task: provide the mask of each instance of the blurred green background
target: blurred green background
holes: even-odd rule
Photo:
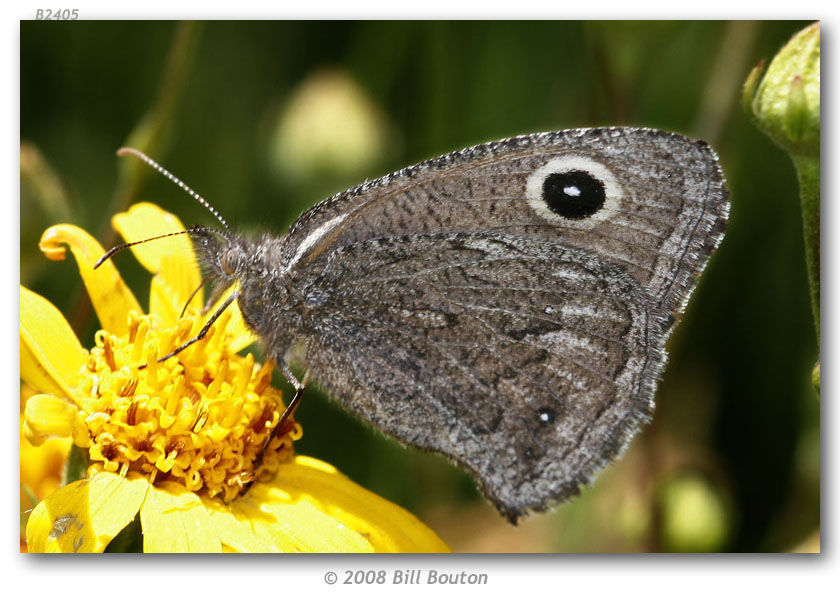
[[[440,458],[401,448],[315,393],[308,394],[297,415],[306,432],[297,450],[330,461],[361,484],[415,512],[459,552],[632,551],[778,551],[819,549],[820,491],[819,400],[808,379],[818,353],[809,304],[795,173],[789,158],[751,125],[740,108],[740,84],[761,58],[769,59],[805,22],[330,22],[20,22],[20,107],[21,165],[20,230],[21,282],[55,302],[90,347],[96,326],[73,262],[48,262],[36,248],[42,230],[57,222],[74,222],[96,235],[106,247],[114,241],[109,215],[138,200],[151,200],[179,215],[185,223],[213,224],[212,216],[168,181],[129,159],[116,159],[115,150],[126,142],[139,146],[210,200],[228,220],[243,228],[283,232],[302,211],[327,195],[418,161],[487,140],[536,131],[599,125],[629,125],[665,128],[709,141],[719,152],[732,192],[730,228],[669,344],[670,360],[658,393],[655,419],[580,498],[513,528],[477,494],[470,478]],[[116,261],[140,299],[148,292],[148,277],[127,252]]]

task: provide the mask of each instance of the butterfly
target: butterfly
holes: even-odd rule
[[[414,165],[338,194],[308,209],[284,235],[243,236],[231,230],[210,206],[225,228],[188,228],[208,277],[220,290],[239,284],[198,336],[233,302],[297,391],[283,418],[295,409],[310,378],[342,406],[404,444],[444,455],[472,473],[486,497],[513,523],[529,512],[542,511],[579,493],[609,461],[619,456],[641,424],[651,419],[655,390],[666,361],[665,344],[703,269],[723,237],[729,209],[727,186],[715,152],[705,143],[668,132],[638,128],[594,128],[530,134],[474,146]],[[133,149],[125,151],[139,156],[186,188],[159,165]],[[301,365],[307,374],[299,381],[289,366]]]

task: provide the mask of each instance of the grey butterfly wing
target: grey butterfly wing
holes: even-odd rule
[[[671,134],[639,129],[602,129],[537,134],[479,146],[423,163],[334,197],[309,211],[295,225],[285,243],[289,282],[306,301],[299,328],[306,348],[299,354],[325,389],[367,420],[406,443],[445,454],[472,471],[499,510],[513,520],[529,510],[539,510],[568,497],[621,450],[638,425],[651,415],[653,393],[665,359],[663,347],[670,327],[722,234],[727,212],[726,191],[713,152],[704,144]],[[544,182],[559,172],[565,200],[586,195],[586,176],[600,182],[601,203],[596,207],[556,208]]]

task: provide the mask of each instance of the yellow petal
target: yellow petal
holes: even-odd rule
[[[367,538],[342,522],[323,511],[305,497],[296,493],[290,494],[269,485],[259,483],[252,486],[245,496],[236,501],[237,508],[242,509],[258,535],[270,539],[282,547],[284,552],[329,553],[368,553],[376,551]]]
[[[63,439],[54,438],[39,446],[34,446],[27,441],[23,433],[23,418],[21,414],[20,465],[20,483],[34,493],[35,498],[42,499],[60,487],[63,465],[69,453],[72,442],[69,438]],[[21,493],[21,510],[34,508]]]
[[[190,264],[181,256],[165,256],[160,259],[161,271],[152,278],[150,296],[150,313],[158,315],[162,318],[161,326],[169,327],[176,324],[188,300],[199,284],[199,280],[193,283],[194,265]],[[200,289],[190,301],[190,309],[196,313],[203,309],[203,293]]]
[[[245,524],[254,532],[254,536],[271,544],[273,552],[290,553],[297,553],[301,551],[292,537],[285,534],[282,528],[276,526],[276,517],[262,510],[256,502],[246,496],[246,498],[238,498],[229,505],[231,516],[241,523]],[[241,537],[237,541],[238,546],[243,547],[248,546],[249,539]],[[237,532],[229,532],[225,539],[226,545],[231,539],[231,533],[235,534]]]
[[[48,373],[47,369],[33,353],[28,346],[23,336],[20,337],[20,379],[26,384],[36,389],[55,394],[60,395],[65,393],[60,384]]]
[[[72,435],[78,409],[74,404],[64,398],[48,394],[36,394],[28,399],[26,405],[24,413],[24,430],[27,440],[34,445],[41,445],[48,437],[64,437],[68,438]]]
[[[68,323],[57,309],[43,297],[21,286],[20,291],[20,325],[21,353],[20,378],[37,390],[71,398],[73,397],[71,391],[74,386],[80,369],[87,361],[87,353],[82,347]]]
[[[141,202],[131,206],[127,212],[118,213],[112,217],[112,225],[128,243],[160,235],[184,231],[183,223],[174,215],[151,203]],[[164,256],[176,256],[193,266],[195,285],[201,280],[194,252],[188,234],[172,236],[151,242],[132,246],[131,250],[144,268],[153,273],[159,273],[163,267],[161,262]]]
[[[30,516],[26,533],[29,552],[102,552],[107,545],[136,515],[142,504],[149,486],[144,478],[127,479],[110,473],[102,472],[89,479],[78,480],[61,488],[39,503]]]
[[[178,484],[167,482],[149,488],[149,494],[140,511],[145,553],[163,552],[167,553],[180,552],[222,552],[221,544],[213,523],[207,510],[197,496]]]
[[[153,278],[150,312],[163,315],[167,325],[172,324],[182,309],[185,302],[201,282],[201,275],[196,257],[188,234],[172,236],[132,246],[131,250],[144,268],[157,275]],[[184,231],[184,226],[177,217],[150,203],[139,203],[134,205],[126,212],[116,214],[112,219],[112,224],[128,243],[162,235]],[[204,304],[201,291],[193,301],[200,307]]]
[[[308,500],[330,515],[343,522],[369,540],[377,552],[429,553],[450,552],[448,546],[429,528],[413,515],[396,505],[357,485],[330,465],[311,457],[297,456],[295,460],[282,465],[271,484],[295,497]]]
[[[73,225],[64,224],[51,227],[45,231],[40,240],[40,248],[49,259],[56,260],[63,260],[66,254],[63,244],[67,245],[73,253],[77,261],[80,273],[102,327],[117,335],[128,334],[128,312],[132,310],[142,312],[137,300],[120,276],[112,261],[108,260],[97,269],[93,269],[94,263],[106,253],[101,245],[85,231]]]
[[[224,546],[241,553],[269,553],[284,552],[283,548],[275,543],[272,538],[257,535],[248,517],[233,504],[225,505],[215,500],[203,500],[216,530],[218,536]]]

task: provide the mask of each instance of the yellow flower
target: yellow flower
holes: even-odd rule
[[[50,259],[63,260],[68,246],[73,253],[102,328],[95,336],[95,347],[85,351],[62,315],[50,302],[21,286],[21,380],[38,391],[25,402],[23,430],[28,441],[37,444],[54,437],[69,438],[89,455],[87,476],[57,489],[37,505],[28,519],[26,537],[30,552],[98,552],[139,515],[144,552],[301,552],[448,552],[446,545],[413,515],[357,485],[328,465],[313,458],[294,455],[292,443],[302,435],[301,426],[289,418],[266,446],[284,408],[280,392],[270,385],[273,364],[256,365],[253,356],[236,353],[254,341],[235,305],[224,312],[204,339],[161,363],[157,360],[196,334],[204,324],[200,291],[181,317],[180,312],[201,280],[188,235],[178,236],[132,247],[136,257],[153,274],[149,311],[146,315],[110,260],[93,270],[104,249],[84,231],[72,225],[57,225],[44,232],[40,248]],[[113,217],[114,227],[128,240],[184,229],[177,218],[145,202]]]

